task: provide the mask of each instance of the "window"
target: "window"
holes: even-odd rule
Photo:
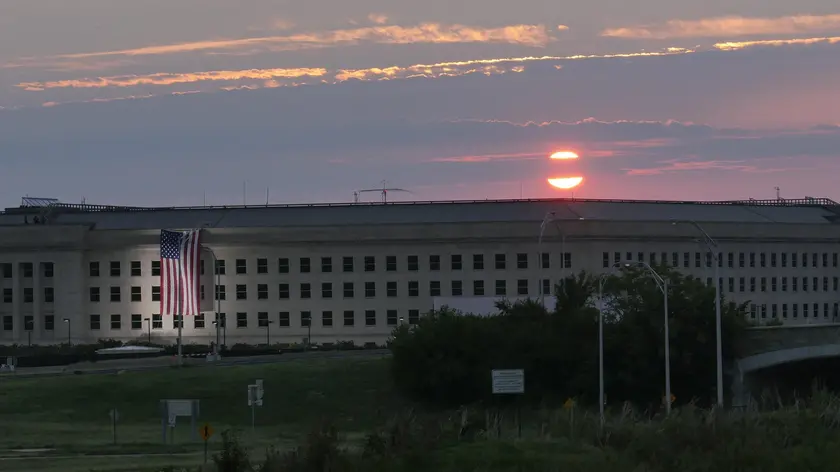
[[[130,321],[131,325],[130,326],[132,330],[139,330],[143,328],[143,322],[142,315],[138,314],[131,314],[130,317]]]
[[[745,253],[741,252],[740,254],[739,252],[739,268],[744,268],[745,266]]]
[[[324,273],[331,273],[332,271],[332,257],[321,257],[321,272]]]
[[[695,268],[699,268],[702,266],[701,263],[701,257],[702,259],[701,253],[697,252],[695,252]]]
[[[415,309],[411,309],[413,310],[408,310],[408,320],[409,324],[413,325],[418,323],[420,318],[420,311]],[[835,306],[835,312],[837,311],[836,307],[836,303]]]
[[[728,268],[734,268],[734,254],[733,252],[729,252],[728,254],[727,263]]]
[[[22,272],[23,272],[22,276],[25,278],[32,278],[34,273],[34,268],[32,263],[23,263],[22,266]]]
[[[750,280],[750,292],[755,292],[756,290],[756,279],[755,277],[751,277]]]
[[[278,323],[280,327],[289,327],[290,325],[290,313],[286,311],[281,311],[283,312],[279,312]]]
[[[89,263],[89,276],[92,277],[99,277],[100,275],[100,266],[99,262],[95,261]]]
[[[798,290],[798,277],[792,277],[791,281],[792,283],[791,287],[793,292],[797,292]]]
[[[483,280],[477,280],[473,281],[473,295],[476,296],[484,296],[485,294],[485,285]]]
[[[473,270],[483,270],[484,268],[484,255],[482,254],[474,254],[473,257]]]
[[[113,330],[121,330],[121,315],[117,314],[111,314],[110,317],[110,329]]]
[[[526,279],[520,279],[518,280],[517,281],[517,294],[520,295],[528,295],[528,280]]]
[[[205,285],[200,285],[200,299],[203,300],[205,299]]]
[[[365,282],[364,287],[365,293],[365,297],[368,298],[374,298],[376,295],[376,283],[374,282]]]
[[[430,255],[429,258],[429,270],[432,271],[439,271],[441,267],[440,255]]]
[[[347,273],[354,272],[354,258],[351,256],[346,256],[342,258],[342,260],[343,272]]]
[[[517,268],[520,269],[527,269],[528,267],[528,257],[527,253],[518,253],[517,256]]]
[[[162,315],[160,314],[153,314],[152,317],[152,329],[162,329],[163,327]]]
[[[225,260],[216,260],[215,263],[215,274],[218,275],[225,275],[226,273],[226,267]]]
[[[299,260],[299,269],[300,273],[307,273],[311,272],[311,261],[309,257],[301,257]]]
[[[13,290],[10,288],[4,288],[3,291],[3,303],[13,303]],[[98,299],[98,291],[97,293],[97,301]],[[95,300],[90,300],[93,301]]]
[[[390,282],[386,282],[386,296],[389,297],[398,297],[397,282],[393,281],[388,281]]]
[[[43,263],[43,274],[44,278],[53,278],[54,276],[54,263],[50,262],[47,262]]]
[[[386,256],[386,271],[397,271],[397,257],[395,256]]]
[[[155,261],[151,261],[151,275],[154,277],[159,277],[161,274],[161,264],[160,260],[153,260]]]
[[[386,313],[386,322],[387,326],[396,326],[398,323],[398,314],[397,310],[387,310]]]
[[[649,255],[649,260],[648,264],[653,266],[656,265],[656,254],[655,252],[651,252]]]
[[[121,265],[119,261],[111,261],[110,264],[109,273],[111,277],[119,277],[121,274]]]
[[[89,329],[92,330],[100,330],[101,328],[101,319],[100,315],[96,314],[92,314],[90,315],[89,316]]]
[[[441,286],[440,281],[430,281],[429,284],[429,295],[433,297],[437,296],[441,296]]]
[[[27,287],[23,289],[23,302],[26,303],[33,303],[34,301],[34,289],[31,287]]]
[[[605,268],[609,268],[610,266],[610,256],[608,252],[603,252],[602,255],[602,267]]]
[[[121,288],[118,286],[111,286],[110,289],[110,301],[113,302],[120,302],[121,300]]]
[[[802,253],[802,267],[804,268],[808,266],[808,254],[806,253]],[[803,317],[805,316],[803,311]]]
[[[767,278],[765,277],[761,277],[760,282],[760,286],[761,292],[766,292],[767,290]]]
[[[290,263],[289,258],[278,258],[278,273],[289,273],[290,271]]]
[[[205,327],[205,314],[203,313],[199,313],[193,316],[194,328],[195,329],[204,329]]]
[[[411,297],[418,297],[419,295],[419,282],[415,281],[409,281],[408,284],[408,296]]]
[[[407,269],[410,271],[418,271],[419,269],[419,257],[416,255],[409,255],[407,258]]]
[[[8,263],[2,263],[4,264],[0,264],[0,267],[2,267],[2,274],[3,278],[7,278],[8,279],[12,278],[12,264]]]
[[[130,300],[133,302],[141,302],[142,300],[142,291],[141,287],[137,286],[132,286],[130,290]]]
[[[732,293],[735,291],[735,281],[734,277],[729,277],[728,280],[728,290],[731,294]]]
[[[788,288],[788,278],[786,277],[782,277],[781,280],[781,291],[783,292],[787,292]]]
[[[364,259],[364,271],[367,272],[374,272],[376,268],[375,256],[365,256]]]
[[[495,262],[495,269],[498,270],[505,270],[506,268],[506,255],[504,254],[495,254],[494,260]]]
[[[204,259],[200,259],[200,265],[199,263],[200,269],[200,275],[204,275],[205,273],[205,261]]]
[[[300,323],[302,327],[311,327],[311,312],[309,311],[302,311],[301,314]]]
[[[788,263],[788,254],[783,252],[783,253],[780,254],[780,257],[781,267],[786,268]]]
[[[45,287],[44,290],[44,302],[47,303],[54,303],[54,288],[52,287]]]
[[[838,267],[838,253],[833,253],[832,256],[832,267]]]
[[[283,300],[285,299],[289,299],[290,297],[290,288],[288,283],[282,283],[278,285],[278,289],[279,299]]]
[[[541,282],[541,294],[544,295],[551,295],[551,283],[550,279],[542,279]]]
[[[794,318],[798,318],[799,309],[799,305],[796,303],[794,303],[790,306],[792,306],[792,317]]]
[[[89,301],[92,302],[99,302],[100,300],[100,288],[98,287],[90,287],[89,290]],[[11,289],[7,289],[10,291],[11,293]]]
[[[355,314],[353,310],[345,310],[343,313],[343,325],[346,326],[354,326],[355,324]]]
[[[808,318],[809,316],[809,306],[807,303],[803,303],[802,306],[802,314],[803,318]]]
[[[245,259],[236,259],[235,262],[235,273],[239,275],[243,275],[247,274],[247,260]]]
[[[782,314],[782,318],[785,319],[788,317],[788,305],[787,303],[783,303],[781,309]]]
[[[503,296],[506,295],[506,281],[504,280],[496,280],[495,283],[495,295],[499,296]]]
[[[9,315],[4,315],[3,318],[3,330],[8,331],[12,331],[13,329],[13,316]]]
[[[266,284],[258,284],[257,287],[257,298],[260,300],[267,300],[268,298],[268,285]]]
[[[236,327],[239,328],[247,328],[248,322],[247,313],[243,312],[237,312],[236,315]]]
[[[827,277],[823,277],[823,291],[829,291],[829,278]]]
[[[323,311],[322,314],[322,326],[325,327],[332,327],[333,325],[333,315],[332,311]]]
[[[764,253],[760,253],[759,255],[760,263],[760,267],[764,268],[765,267],[767,266],[767,261],[766,254]]]
[[[181,315],[174,315],[172,318],[172,325],[173,329],[182,328],[183,328],[183,316]]]
[[[777,253],[771,253],[770,256],[770,266],[773,267],[777,267]]]
[[[802,277],[802,291],[804,292],[808,292],[809,288],[808,280],[810,280],[806,277]]]
[[[561,267],[566,268],[571,268],[572,266],[572,254],[567,252],[562,254],[562,263]]]
[[[332,283],[328,282],[323,282],[321,285],[321,297],[327,299],[332,298],[333,294],[333,292]]]
[[[141,276],[142,274],[142,266],[141,261],[131,261],[130,264],[130,275],[134,277]]]
[[[258,327],[260,327],[265,328],[269,326],[268,312],[258,312],[257,315]]]
[[[544,269],[549,269],[550,267],[550,253],[541,253],[541,267]],[[615,254],[619,254],[619,259],[621,254],[617,253]],[[618,262],[617,260],[616,263]]]
[[[791,267],[796,268],[798,265],[798,253],[794,252],[795,253],[791,253]]]
[[[44,330],[47,331],[54,331],[55,327],[55,316],[53,315],[45,315],[44,318]]]
[[[300,298],[303,299],[310,299],[311,297],[311,284],[309,283],[301,283],[300,286]]]
[[[246,300],[247,298],[247,286],[244,284],[237,284],[235,287],[236,300]]]
[[[456,270],[461,271],[463,266],[462,255],[456,254],[450,256],[450,262],[451,270],[455,271]]]
[[[346,298],[353,298],[354,296],[354,283],[352,282],[347,282],[343,283],[343,297]]]
[[[215,300],[226,300],[226,285],[217,285],[215,291]],[[155,288],[157,288],[157,296],[159,302],[160,294],[160,287],[153,287],[153,294],[152,292],[153,302],[155,299]]]
[[[366,310],[365,313],[365,325],[368,326],[376,326],[376,314],[375,310]]]
[[[458,280],[453,280],[455,281],[451,281],[451,295],[454,296],[462,296],[463,294],[463,286],[462,281]]]
[[[266,258],[258,258],[257,261],[257,273],[260,274],[267,274],[268,272],[268,263]]]
[[[157,301],[158,303],[161,299],[161,290],[160,286],[152,286],[152,301]],[[226,288],[223,286],[219,286],[220,291],[221,295],[221,299],[223,300],[225,299],[224,295],[225,295],[224,289]]]

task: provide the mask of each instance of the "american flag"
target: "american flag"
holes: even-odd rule
[[[200,294],[199,287],[200,265],[200,230],[178,231],[161,230],[160,241],[160,257],[161,261],[160,284],[161,288],[160,311],[162,315],[194,315],[199,313]]]

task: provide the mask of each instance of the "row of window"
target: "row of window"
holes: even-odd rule
[[[33,278],[34,274],[34,264],[30,262],[21,263],[21,276],[24,278]],[[2,278],[9,279],[13,277],[13,263],[0,263],[0,273],[2,273]],[[41,264],[42,271],[41,272],[44,278],[54,278],[54,264],[51,262],[45,262]]]
[[[275,317],[270,316],[269,312],[258,312],[256,318],[256,327],[267,328],[274,326],[285,328],[292,327],[293,320],[296,327],[306,327],[319,322],[314,319],[312,311],[304,311],[297,313],[294,320],[290,311],[277,312]],[[331,311],[321,311],[319,325],[326,328],[341,325],[347,327],[356,326],[356,311],[346,310],[340,313],[340,318]],[[155,313],[150,318],[139,314],[130,314],[127,327],[132,330],[159,330],[164,328],[163,316]],[[89,328],[93,331],[103,330],[103,321],[107,321],[108,328],[113,331],[123,329],[123,315],[117,314],[108,315],[105,319],[100,314],[90,314],[89,319]],[[407,316],[401,316],[398,310],[385,310],[385,326],[395,326],[406,321],[410,324],[416,324],[420,318],[420,310],[413,309],[406,312]],[[192,321],[193,329],[203,329],[215,326],[216,320],[207,325],[204,313],[186,318]],[[363,314],[364,326],[369,327],[379,326],[380,321],[375,310],[364,310]],[[235,314],[235,328],[248,328],[251,320],[248,313],[239,312]],[[43,328],[47,331],[55,330],[55,315],[44,315],[43,320]],[[14,321],[12,315],[5,315],[2,320],[3,331],[13,331]],[[33,315],[24,316],[24,330],[33,330]],[[222,313],[215,319],[220,321],[220,326],[226,329],[226,314]],[[178,329],[178,317],[167,317],[173,329]]]
[[[791,253],[747,253],[741,252],[737,254],[737,268],[773,267],[792,268],[802,267],[825,268],[830,267],[838,268],[838,253],[800,253],[795,252]],[[683,268],[690,268],[692,264],[692,252],[682,252],[682,259],[679,252],[668,253],[664,252],[659,253],[653,252],[648,253],[646,261],[645,252],[637,252],[635,260],[633,252],[626,252],[622,260],[622,252],[602,252],[602,267],[607,268],[625,263],[646,262],[651,265],[662,264],[680,268],[680,261]],[[718,267],[723,267],[724,259],[728,268],[735,268],[736,253],[732,252],[724,253],[693,252],[693,264],[694,268],[713,267],[713,261],[716,261]]]
[[[800,304],[784,304],[773,304],[769,305],[769,311],[767,303],[759,305],[755,304],[750,304],[750,318],[755,319],[759,317],[763,319],[769,318],[778,319],[781,314],[781,319],[788,319],[790,306],[790,316],[795,319],[800,317]],[[840,303],[834,303],[832,311],[829,303],[815,303],[811,304],[807,303],[801,303],[801,312],[802,318],[816,318],[820,317],[820,309],[822,306],[822,314],[823,318],[828,318],[831,316],[833,321],[837,321],[840,314]]]
[[[356,271],[358,258],[352,256],[336,257],[325,256],[320,258],[320,273],[329,273],[337,271],[335,259],[340,261],[341,272],[351,273]],[[375,272],[377,267],[377,256],[363,256],[360,261],[362,272]],[[313,271],[313,262],[311,257],[301,257],[297,259],[298,273],[309,273]],[[498,270],[508,270],[508,258],[506,254],[494,254],[492,267]],[[405,270],[414,272],[420,270],[420,256],[410,254],[406,259]],[[526,253],[517,253],[515,259],[515,269],[528,269],[531,256]],[[276,263],[276,273],[291,273],[291,258],[277,258]],[[449,270],[463,270],[464,264],[463,255],[450,255],[449,260]],[[441,255],[429,255],[427,268],[431,271],[440,271],[442,267]],[[122,274],[122,263],[118,261],[110,261],[108,267],[108,276],[119,278]],[[486,265],[484,254],[472,254],[472,270],[484,270]],[[269,274],[269,258],[257,258],[256,263],[256,274]],[[248,272],[248,259],[235,259],[235,274],[245,276]],[[398,272],[398,256],[385,256],[385,270],[389,272]],[[100,261],[91,261],[89,265],[89,277],[102,277],[102,269]],[[142,261],[130,261],[129,272],[130,276],[143,276]],[[540,266],[545,269],[551,268],[551,255],[547,253],[540,253]],[[226,275],[226,260],[219,260],[215,262],[216,274]],[[560,262],[561,267],[570,268],[572,263],[571,253],[563,253]],[[152,276],[160,276],[160,260],[153,260],[150,267]],[[205,272],[204,260],[201,260],[200,269],[202,276]]]
[[[819,292],[840,291],[840,277],[836,276],[832,277],[749,277],[738,277],[738,292],[769,292],[788,292],[789,288],[791,292],[810,292]],[[728,277],[728,291],[734,294],[736,287],[734,277]],[[725,290],[724,289],[722,276],[719,280],[721,290]],[[712,285],[712,278],[707,278],[707,285]]]
[[[43,287],[43,297],[42,301],[45,303],[55,303],[55,291],[53,287]],[[34,303],[35,297],[34,289],[30,287],[26,287],[22,289],[23,303]],[[4,288],[2,291],[2,303],[11,304],[14,300],[14,291],[10,288]]]

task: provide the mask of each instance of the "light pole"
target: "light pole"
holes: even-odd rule
[[[151,326],[152,322],[151,318],[147,317],[143,319],[147,324],[148,340],[148,344],[151,345]]]
[[[599,417],[601,428],[603,428],[605,423],[605,384],[604,361],[604,305],[603,301],[604,297],[603,292],[606,278],[613,274],[609,272],[600,275],[598,281],[598,302],[599,318],[598,322],[599,366]],[[616,263],[609,267],[613,269],[620,266],[622,264]]]
[[[540,226],[540,231],[538,241],[537,263],[540,270],[536,273],[541,274],[542,268],[542,242],[546,228],[549,223],[554,223],[561,236],[561,251],[560,258],[561,280],[565,282],[565,241],[566,237],[560,226],[559,222],[556,216],[556,212],[551,211],[546,213]],[[540,293],[540,302],[544,307],[544,298],[545,294],[542,289],[539,275],[538,274],[537,282],[537,286]],[[565,283],[562,284],[564,291],[565,289]]]
[[[29,319],[25,321],[25,328],[27,332],[28,338],[28,346],[31,347],[31,338],[33,326],[33,320]]]
[[[716,342],[717,406],[724,407],[723,367],[722,352],[722,327],[720,273],[720,267],[722,264],[718,243],[695,221],[686,221],[694,227],[703,235],[703,241],[712,257],[714,269],[715,303]]]
[[[206,248],[213,257],[213,266],[216,277],[216,281],[214,293],[217,305],[216,312],[216,318],[217,322],[214,323],[216,327],[216,338],[214,358],[218,359],[220,351],[220,326],[218,321],[221,315],[221,295],[220,297],[221,276],[219,268],[218,259],[214,251],[210,248]],[[224,328],[226,329],[226,324]]]
[[[71,320],[68,318],[63,318],[63,322],[67,324],[68,330],[67,328],[68,338],[68,346],[72,346],[71,337]]]
[[[663,278],[647,263],[640,261],[632,264],[626,264],[626,266],[636,266],[643,267],[654,280],[658,288],[663,293],[664,307],[664,333],[665,355],[665,396],[666,414],[670,414],[672,401],[670,374],[670,344],[669,321],[668,298],[668,284],[667,280]]]
[[[265,329],[266,327],[266,341],[267,347],[271,347],[270,338],[270,325],[274,322],[271,320],[266,320]]]

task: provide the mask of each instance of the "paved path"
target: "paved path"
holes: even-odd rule
[[[113,374],[123,371],[147,371],[172,367],[177,364],[177,359],[171,355],[153,358],[107,360],[74,364],[66,366],[59,366],[32,368],[19,368],[13,373],[3,373],[0,377],[5,376],[26,377],[72,375],[77,371],[86,374]],[[209,362],[202,358],[184,358],[185,365],[200,367],[209,366],[221,366],[252,365],[287,362],[296,360],[307,359],[367,358],[380,358],[389,356],[391,351],[384,349],[369,350],[333,351],[318,351],[259,356],[222,358],[219,362]]]
[[[166,457],[179,457],[198,455],[203,455],[203,451],[194,451],[190,452],[168,453],[126,453],[104,454],[81,454],[59,455],[22,455],[0,456],[0,461],[29,460],[65,460],[85,458],[104,458],[108,459],[127,458]]]

